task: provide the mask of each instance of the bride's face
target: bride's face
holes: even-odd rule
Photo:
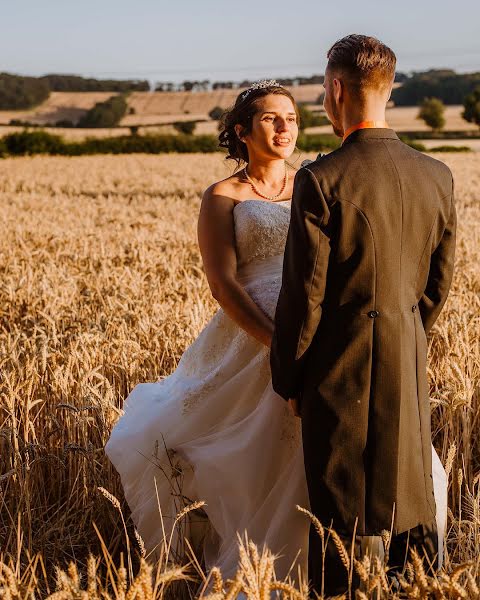
[[[271,159],[288,158],[293,153],[298,135],[298,127],[297,116],[292,101],[286,96],[282,94],[270,94],[259,99],[256,103],[257,110],[253,117],[251,131],[244,139],[248,149],[250,158],[254,155],[258,158]]]

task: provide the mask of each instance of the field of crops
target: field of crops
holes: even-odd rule
[[[184,349],[196,337],[216,309],[206,281],[196,241],[196,223],[201,194],[209,184],[232,173],[220,155],[169,155],[30,157],[0,160],[0,216],[3,234],[0,240],[0,377],[0,598],[106,598],[106,589],[112,598],[188,598],[202,580],[199,567],[172,566],[165,555],[153,574],[130,522],[117,475],[102,450],[129,390],[138,382],[153,381],[173,371]],[[405,592],[412,598],[480,598],[480,560],[480,155],[436,155],[451,167],[455,176],[458,228],[456,271],[451,293],[429,341],[429,363],[434,443],[449,474],[449,507],[446,572],[435,580],[425,576],[421,561],[414,562],[405,581]],[[224,583],[214,571],[212,599],[234,598],[241,588],[249,598],[270,599],[268,589],[283,588],[284,598],[306,598],[306,592],[274,580],[271,558],[245,543],[236,581]],[[374,566],[365,581],[365,598],[372,598],[376,589],[382,598],[396,597],[386,587],[383,570]],[[127,518],[126,535],[119,510]]]

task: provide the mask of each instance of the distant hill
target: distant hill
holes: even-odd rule
[[[421,103],[424,98],[429,97],[435,97],[441,99],[446,105],[457,105],[462,104],[465,96],[472,92],[474,88],[480,84],[480,72],[465,74],[458,74],[452,70],[431,70],[426,72],[416,73],[405,81],[402,86],[394,90],[392,98],[396,106],[415,106]]]
[[[33,109],[17,111],[19,110],[0,111],[0,124],[8,124],[13,120],[26,122],[38,125],[54,125],[59,121],[70,121],[76,124],[82,116],[98,102],[103,102],[107,100],[112,96],[112,92],[52,92],[45,101]]]
[[[39,77],[32,77],[0,72],[0,110],[29,110],[46,100],[51,92],[108,92],[115,93],[146,92],[150,91],[150,83],[146,80],[131,79],[123,80],[89,78],[71,74],[49,74]],[[156,82],[155,91],[166,93],[191,92],[195,93],[230,92],[235,94],[251,85],[253,81],[245,80],[241,82],[229,81],[211,81],[207,79],[201,81],[187,80],[180,83],[166,82]],[[322,85],[324,76],[316,74],[309,77],[281,78],[276,79],[280,84],[288,88],[314,89]],[[400,73],[396,73],[396,81],[404,81],[407,75]],[[315,102],[317,98],[309,98],[307,102]]]
[[[208,112],[216,106],[226,108],[232,105],[241,89],[232,90],[222,89],[208,92],[131,92],[127,98],[127,113],[121,122],[121,126],[143,126],[160,125],[182,120],[210,120]],[[0,125],[8,125],[12,120],[39,125],[54,125],[59,122],[70,121],[75,125],[96,103],[105,101],[114,94],[107,92],[52,92],[44,102],[29,110],[16,111],[12,110],[4,111],[0,110]],[[315,104],[323,91],[322,84],[311,84],[289,88],[297,101]]]
[[[0,73],[0,109],[5,110],[11,110],[31,107],[44,101],[49,97],[50,90],[47,84],[37,78],[14,75],[7,73]]]
[[[142,91],[149,91],[150,87],[147,80],[101,80],[93,78],[85,78],[80,76],[60,74],[48,74],[39,78],[46,83],[51,91],[74,92],[113,92]]]
[[[132,127],[151,128],[156,126],[164,128],[177,121],[198,121],[197,132],[216,131],[216,123],[210,119],[209,114],[214,107],[225,109],[233,105],[236,98],[246,87],[224,88],[190,91],[148,91],[140,89],[149,84],[135,80],[99,80],[67,75],[49,75],[39,78],[23,77],[0,73],[0,125],[26,125],[75,127],[97,103],[104,103],[118,94],[125,94],[126,110],[118,125],[124,128]],[[423,125],[415,119],[418,104],[426,96],[440,97],[451,108],[446,129],[459,131],[475,129],[474,125],[468,124],[461,119],[461,106],[464,96],[480,82],[480,73],[458,74],[449,70],[433,70],[423,73],[416,73],[410,77],[400,74],[403,81],[395,83],[392,97],[394,105],[407,112],[399,112],[399,130],[421,130]],[[285,86],[299,103],[303,103],[317,114],[322,112],[323,85],[319,82],[300,85]],[[90,91],[96,86],[115,89],[99,91]],[[77,91],[48,91],[52,88],[61,90],[75,87]],[[29,104],[30,108],[18,110],[18,104]],[[1,110],[2,102],[9,110]]]
[[[126,115],[122,121],[122,125],[150,125],[171,122],[172,115],[181,116],[185,119],[209,119],[208,114],[214,107],[218,106],[225,109],[233,105],[237,96],[244,88],[239,89],[218,89],[213,91],[195,92],[154,92],[148,93],[135,92],[129,95],[128,100],[129,109],[133,109],[132,113]],[[315,104],[323,91],[323,84],[311,84],[288,87],[297,102],[311,103]]]
[[[69,74],[49,74],[36,78],[4,73],[0,73],[0,111],[9,110],[18,110],[29,111],[47,100],[50,93],[108,93],[115,94],[122,93],[137,94],[131,102],[132,113],[141,114],[148,120],[159,115],[206,114],[217,105],[224,108],[232,104],[238,93],[253,83],[247,79],[241,82],[227,81],[185,81],[175,84],[171,82],[157,83],[154,93],[150,93],[150,83],[146,80],[129,79],[122,80],[87,78]],[[397,106],[416,106],[426,97],[438,97],[447,105],[462,105],[464,97],[480,84],[480,73],[459,74],[452,70],[430,70],[410,75],[397,71],[392,99]],[[277,81],[292,91],[298,102],[318,103],[319,97],[323,92],[323,75],[313,75],[310,77],[278,78]],[[57,121],[64,117],[57,115]],[[41,116],[40,121],[45,122],[45,118]],[[78,107],[70,106],[73,110]]]
[[[5,73],[0,73],[0,110],[29,110],[47,100],[51,92],[59,91],[64,92],[104,92],[117,93],[135,91],[146,91],[150,90],[148,81],[134,80],[101,80],[90,78],[85,78],[73,75],[63,75],[51,74],[36,78]]]

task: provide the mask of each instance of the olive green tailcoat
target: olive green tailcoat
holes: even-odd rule
[[[312,510],[326,524],[339,529],[370,536],[392,527],[395,534],[435,519],[435,507],[432,478],[429,392],[426,371],[427,336],[446,299],[453,276],[456,222],[452,175],[446,165],[405,145],[391,129],[366,129],[353,132],[339,149],[318,159],[296,172],[282,274],[282,284],[275,315],[275,327],[270,356],[273,389],[286,400],[295,397],[300,400],[306,473]]]

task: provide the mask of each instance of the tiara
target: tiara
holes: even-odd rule
[[[247,97],[250,92],[255,90],[264,88],[272,86],[276,86],[281,87],[281,86],[275,79],[271,79],[269,80],[264,80],[257,82],[256,82],[251,86],[244,92],[243,92],[241,96],[242,100],[243,100]]]

